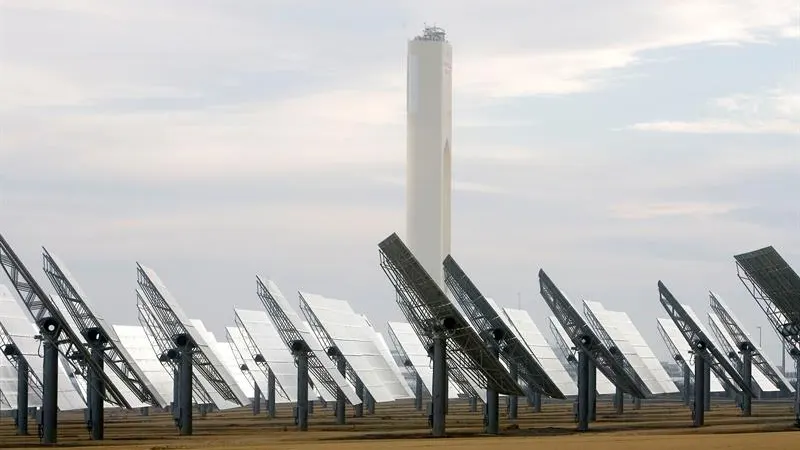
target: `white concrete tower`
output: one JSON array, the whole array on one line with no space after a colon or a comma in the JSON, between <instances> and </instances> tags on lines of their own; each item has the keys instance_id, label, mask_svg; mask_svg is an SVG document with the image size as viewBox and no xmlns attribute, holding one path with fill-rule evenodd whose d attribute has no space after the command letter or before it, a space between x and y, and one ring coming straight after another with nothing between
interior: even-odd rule
<instances>
[{"instance_id":1,"label":"white concrete tower","mask_svg":"<svg viewBox=\"0 0 800 450\"><path fill-rule=\"evenodd\" d=\"M424 267L440 285L444 288L442 263L445 256L450 253L451 205L452 88L452 47L446 40L444 29L433 27L426 27L421 34L408 43L407 80L407 129L406 236L409 247Z\"/></svg>"}]
</instances>

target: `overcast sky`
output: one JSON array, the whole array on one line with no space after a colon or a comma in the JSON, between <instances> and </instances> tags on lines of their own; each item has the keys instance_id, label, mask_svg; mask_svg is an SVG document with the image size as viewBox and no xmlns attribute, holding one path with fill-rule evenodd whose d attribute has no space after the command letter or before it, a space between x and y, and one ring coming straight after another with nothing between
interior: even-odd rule
<instances>
[{"instance_id":1,"label":"overcast sky","mask_svg":"<svg viewBox=\"0 0 800 450\"><path fill-rule=\"evenodd\" d=\"M453 46L454 136L453 253L481 290L502 305L516 307L518 298L544 332L548 311L538 292L537 271L541 266L574 302L585 298L628 313L659 355L667 356L656 330L656 318L667 316L658 302L657 281L661 278L676 296L705 317L709 288L721 294L755 335L760 324L774 360L778 340L737 278L733 254L773 244L796 267L800 266L800 17L797 0L425 1L183 0L0 0L0 231L30 266L40 273L42 244L66 262L98 309L114 323L135 324L136 260L156 270L191 318L202 319L220 340L233 320L232 307L257 308L255 274L274 279L295 305L298 289L348 301L384 332L386 321L401 319L389 282L379 268L377 243L392 232L404 234L405 64L407 42L427 23L444 27Z\"/></svg>"}]
</instances>

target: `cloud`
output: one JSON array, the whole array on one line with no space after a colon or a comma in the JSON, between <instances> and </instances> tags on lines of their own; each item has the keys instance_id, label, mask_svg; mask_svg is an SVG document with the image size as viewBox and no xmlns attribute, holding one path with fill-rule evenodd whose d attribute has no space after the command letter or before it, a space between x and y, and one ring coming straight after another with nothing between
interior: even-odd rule
<instances>
[{"instance_id":1,"label":"cloud","mask_svg":"<svg viewBox=\"0 0 800 450\"><path fill-rule=\"evenodd\" d=\"M611 210L613 217L636 220L653 219L670 216L710 216L724 214L738 209L737 205L725 204L701 203L655 203L651 204L622 204L612 206Z\"/></svg>"},{"instance_id":2,"label":"cloud","mask_svg":"<svg viewBox=\"0 0 800 450\"><path fill-rule=\"evenodd\" d=\"M714 134L800 134L800 86L795 82L789 85L770 89L754 94L739 93L714 99L708 103L717 117L705 118L693 121L660 121L637 123L627 128L634 130L674 133Z\"/></svg>"}]
</instances>

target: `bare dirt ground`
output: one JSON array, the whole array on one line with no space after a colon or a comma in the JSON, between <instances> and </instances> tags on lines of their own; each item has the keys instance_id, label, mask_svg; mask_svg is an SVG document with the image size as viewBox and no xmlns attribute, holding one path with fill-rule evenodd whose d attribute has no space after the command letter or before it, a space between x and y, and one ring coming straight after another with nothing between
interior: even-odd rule
<instances>
[{"instance_id":1,"label":"bare dirt ground","mask_svg":"<svg viewBox=\"0 0 800 450\"><path fill-rule=\"evenodd\" d=\"M680 403L646 401L640 410L633 410L629 403L623 416L616 416L607 400L598 401L598 421L591 424L592 432L576 433L571 404L565 402L545 404L542 413L532 413L526 406L520 405L520 419L513 421L501 416L501 437L482 436L482 413L469 413L466 402L452 403L447 420L448 438L430 439L426 416L407 402L377 405L376 415L354 418L350 409L346 425L335 425L331 404L327 409L316 406L310 420L310 432L296 432L288 405L280 405L276 419L253 415L250 409L210 413L205 418L195 411L194 437L179 437L170 414L152 412L148 417L140 416L137 411L109 410L106 415L106 441L90 441L81 413L64 413L59 416L59 447L82 449L98 448L162 450L175 449L310 449L346 449L350 450L431 448L440 449L526 448L568 450L576 449L613 450L642 449L646 450L745 449L751 450L800 449L800 431L793 427L794 418L790 403L754 403L753 417L743 418L730 400L719 399L706 415L706 426L698 429L692 428L690 411ZM13 421L7 417L0 420L0 449L39 447L35 422L30 424L31 436L15 436Z\"/></svg>"}]
</instances>

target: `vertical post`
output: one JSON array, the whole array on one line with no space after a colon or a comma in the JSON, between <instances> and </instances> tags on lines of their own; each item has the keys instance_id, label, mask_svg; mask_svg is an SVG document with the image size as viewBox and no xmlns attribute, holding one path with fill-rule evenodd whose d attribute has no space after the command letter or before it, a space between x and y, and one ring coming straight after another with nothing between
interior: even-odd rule
<instances>
[{"instance_id":1,"label":"vertical post","mask_svg":"<svg viewBox=\"0 0 800 450\"><path fill-rule=\"evenodd\" d=\"M707 361L704 365L704 369L705 371L703 376L704 388L704 405L705 411L711 411L711 386L710 382L711 378L711 366Z\"/></svg>"},{"instance_id":2,"label":"vertical post","mask_svg":"<svg viewBox=\"0 0 800 450\"><path fill-rule=\"evenodd\" d=\"M362 401L362 403L354 406L354 417L363 417L364 405L365 400L366 402L366 397L364 394L365 390L361 379L357 377L356 379L355 386L354 386L357 394Z\"/></svg>"},{"instance_id":3,"label":"vertical post","mask_svg":"<svg viewBox=\"0 0 800 450\"><path fill-rule=\"evenodd\" d=\"M691 370L687 362L684 362L683 367L683 397L685 406L690 406L691 404Z\"/></svg>"},{"instance_id":4,"label":"vertical post","mask_svg":"<svg viewBox=\"0 0 800 450\"><path fill-rule=\"evenodd\" d=\"M366 399L367 403L367 413L371 415L374 415L375 411L375 402L374 398L369 391L365 388L364 389L364 395Z\"/></svg>"},{"instance_id":5,"label":"vertical post","mask_svg":"<svg viewBox=\"0 0 800 450\"><path fill-rule=\"evenodd\" d=\"M744 343L741 347L742 357L742 377L744 380L745 384L748 388L752 388L752 380L751 376L752 366L752 350L748 344ZM747 393L742 391L742 417L750 417L752 412L752 397Z\"/></svg>"},{"instance_id":6,"label":"vertical post","mask_svg":"<svg viewBox=\"0 0 800 450\"><path fill-rule=\"evenodd\" d=\"M578 431L588 431L589 427L589 407L590 397L589 392L590 388L589 377L589 357L584 350L580 350L578 357L578 427Z\"/></svg>"},{"instance_id":7,"label":"vertical post","mask_svg":"<svg viewBox=\"0 0 800 450\"><path fill-rule=\"evenodd\" d=\"M180 435L187 436L192 435L193 431L192 390L192 384L193 380L192 375L193 370L192 363L192 343L188 336L183 336L183 341L178 340L180 355L179 408L179 417Z\"/></svg>"},{"instance_id":8,"label":"vertical post","mask_svg":"<svg viewBox=\"0 0 800 450\"><path fill-rule=\"evenodd\" d=\"M94 367L90 369L92 373L88 395L92 399L89 406L90 410L91 426L91 440L104 440L104 402L105 386L102 374L104 369L104 340L100 339L96 340L89 339L91 343L91 357Z\"/></svg>"},{"instance_id":9,"label":"vertical post","mask_svg":"<svg viewBox=\"0 0 800 450\"><path fill-rule=\"evenodd\" d=\"M276 395L275 382L275 376L271 369L268 372L267 413L269 418L274 418L275 416Z\"/></svg>"},{"instance_id":10,"label":"vertical post","mask_svg":"<svg viewBox=\"0 0 800 450\"><path fill-rule=\"evenodd\" d=\"M253 415L256 416L260 414L261 398L261 392L260 388L257 383L254 383L254 398L252 408Z\"/></svg>"},{"instance_id":11,"label":"vertical post","mask_svg":"<svg viewBox=\"0 0 800 450\"><path fill-rule=\"evenodd\" d=\"M57 406L58 384L58 348L46 338L43 344L43 376L42 423L43 429L42 444L55 444L57 441ZM43 333L48 332L43 329Z\"/></svg>"},{"instance_id":12,"label":"vertical post","mask_svg":"<svg viewBox=\"0 0 800 450\"><path fill-rule=\"evenodd\" d=\"M486 391L486 420L485 433L495 435L499 434L499 395L498 391L489 386ZM497 359L499 350L496 343L492 342L490 345L489 349L493 356Z\"/></svg>"},{"instance_id":13,"label":"vertical post","mask_svg":"<svg viewBox=\"0 0 800 450\"><path fill-rule=\"evenodd\" d=\"M632 400L634 400L634 410L638 410L641 409L641 403L642 399L637 397L636 397Z\"/></svg>"},{"instance_id":14,"label":"vertical post","mask_svg":"<svg viewBox=\"0 0 800 450\"><path fill-rule=\"evenodd\" d=\"M477 412L478 398L479 397L473 396L469 398L469 412Z\"/></svg>"},{"instance_id":15,"label":"vertical post","mask_svg":"<svg viewBox=\"0 0 800 450\"><path fill-rule=\"evenodd\" d=\"M421 411L423 407L423 382L420 375L417 372L416 376L415 389L415 408L417 411Z\"/></svg>"},{"instance_id":16,"label":"vertical post","mask_svg":"<svg viewBox=\"0 0 800 450\"><path fill-rule=\"evenodd\" d=\"M511 419L518 419L518 397L514 395L509 395L509 404L508 417ZM517 364L511 364L509 368L511 377L516 381L518 380L518 369Z\"/></svg>"},{"instance_id":17,"label":"vertical post","mask_svg":"<svg viewBox=\"0 0 800 450\"><path fill-rule=\"evenodd\" d=\"M590 358L587 362L589 370L588 374L589 390L589 400L588 404L589 410L589 422L596 422L596 416L597 394L596 387L597 371L596 366Z\"/></svg>"},{"instance_id":18,"label":"vertical post","mask_svg":"<svg viewBox=\"0 0 800 450\"><path fill-rule=\"evenodd\" d=\"M624 393L621 388L617 386L615 392L614 401L615 411L617 415L622 415L624 412L624 405L625 401L624 397Z\"/></svg>"},{"instance_id":19,"label":"vertical post","mask_svg":"<svg viewBox=\"0 0 800 450\"><path fill-rule=\"evenodd\" d=\"M337 389L336 398L335 415L336 413L336 424L341 425L345 424L346 419L345 416L345 407L346 403L345 396L341 388ZM336 359L336 363L338 371L343 375L341 376L346 376L346 362L344 358L339 354Z\"/></svg>"},{"instance_id":20,"label":"vertical post","mask_svg":"<svg viewBox=\"0 0 800 450\"><path fill-rule=\"evenodd\" d=\"M800 355L794 355L795 363L795 376L796 380L795 385L795 409L796 419L799 425L800 423Z\"/></svg>"},{"instance_id":21,"label":"vertical post","mask_svg":"<svg viewBox=\"0 0 800 450\"><path fill-rule=\"evenodd\" d=\"M173 372L173 392L172 413L174 421L179 421L180 417L180 362L179 358L176 362Z\"/></svg>"},{"instance_id":22,"label":"vertical post","mask_svg":"<svg viewBox=\"0 0 800 450\"><path fill-rule=\"evenodd\" d=\"M705 378L706 372L705 368L706 364L702 351L696 351L694 357L695 371L694 394L693 417L693 427L700 427L704 425L705 400L704 399L706 391L705 388Z\"/></svg>"},{"instance_id":23,"label":"vertical post","mask_svg":"<svg viewBox=\"0 0 800 450\"><path fill-rule=\"evenodd\" d=\"M533 412L536 413L540 413L542 408L542 393L540 392L534 392L533 396L534 400L533 405Z\"/></svg>"},{"instance_id":24,"label":"vertical post","mask_svg":"<svg viewBox=\"0 0 800 450\"><path fill-rule=\"evenodd\" d=\"M29 371L27 362L20 352L17 351L17 359L18 363L17 372L18 379L17 394L17 410L16 414L17 420L17 435L28 435L28 393Z\"/></svg>"},{"instance_id":25,"label":"vertical post","mask_svg":"<svg viewBox=\"0 0 800 450\"><path fill-rule=\"evenodd\" d=\"M442 333L438 332L433 335L433 382L432 405L432 433L434 437L443 437L445 434L445 416L447 397L447 376L446 353L446 336Z\"/></svg>"},{"instance_id":26,"label":"vertical post","mask_svg":"<svg viewBox=\"0 0 800 450\"><path fill-rule=\"evenodd\" d=\"M302 343L302 351L295 351L296 355L298 375L297 415L297 424L300 431L308 431L308 388L309 384L308 373L308 353L304 343Z\"/></svg>"}]
</instances>

